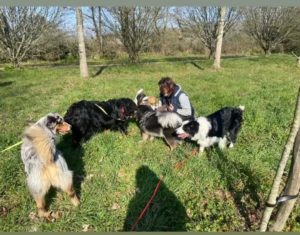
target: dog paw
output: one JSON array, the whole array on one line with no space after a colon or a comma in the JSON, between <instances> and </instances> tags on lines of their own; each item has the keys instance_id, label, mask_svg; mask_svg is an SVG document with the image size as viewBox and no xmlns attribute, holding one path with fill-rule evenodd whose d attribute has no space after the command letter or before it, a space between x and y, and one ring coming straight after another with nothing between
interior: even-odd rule
<instances>
[{"instance_id":1,"label":"dog paw","mask_svg":"<svg viewBox=\"0 0 300 235\"><path fill-rule=\"evenodd\" d=\"M50 211L50 213L48 217L46 218L50 221L53 222L58 219L62 216L62 213L60 212L56 212Z\"/></svg>"},{"instance_id":2,"label":"dog paw","mask_svg":"<svg viewBox=\"0 0 300 235\"><path fill-rule=\"evenodd\" d=\"M40 210L38 212L38 217L42 218L46 218L50 217L51 212L50 211Z\"/></svg>"},{"instance_id":3,"label":"dog paw","mask_svg":"<svg viewBox=\"0 0 300 235\"><path fill-rule=\"evenodd\" d=\"M192 150L192 155L194 156L198 154L198 149L196 148Z\"/></svg>"},{"instance_id":4,"label":"dog paw","mask_svg":"<svg viewBox=\"0 0 300 235\"><path fill-rule=\"evenodd\" d=\"M75 197L71 198L71 202L75 207L79 206L80 202L80 201L77 196L73 196Z\"/></svg>"},{"instance_id":5,"label":"dog paw","mask_svg":"<svg viewBox=\"0 0 300 235\"><path fill-rule=\"evenodd\" d=\"M230 143L229 148L233 148L234 146L234 144L232 143Z\"/></svg>"},{"instance_id":6,"label":"dog paw","mask_svg":"<svg viewBox=\"0 0 300 235\"><path fill-rule=\"evenodd\" d=\"M49 211L42 210L38 211L38 216L39 218L43 218L51 222L53 222L57 219L61 217L61 213L57 212Z\"/></svg>"},{"instance_id":7,"label":"dog paw","mask_svg":"<svg viewBox=\"0 0 300 235\"><path fill-rule=\"evenodd\" d=\"M30 212L29 217L29 219L33 221L37 221L39 219L39 215L38 217L37 214L34 212Z\"/></svg>"},{"instance_id":8,"label":"dog paw","mask_svg":"<svg viewBox=\"0 0 300 235\"><path fill-rule=\"evenodd\" d=\"M140 140L139 139L138 144L143 144L147 142L147 140Z\"/></svg>"},{"instance_id":9,"label":"dog paw","mask_svg":"<svg viewBox=\"0 0 300 235\"><path fill-rule=\"evenodd\" d=\"M178 146L175 144L174 145L170 145L169 148L170 153L171 152L175 150L174 149Z\"/></svg>"}]
</instances>

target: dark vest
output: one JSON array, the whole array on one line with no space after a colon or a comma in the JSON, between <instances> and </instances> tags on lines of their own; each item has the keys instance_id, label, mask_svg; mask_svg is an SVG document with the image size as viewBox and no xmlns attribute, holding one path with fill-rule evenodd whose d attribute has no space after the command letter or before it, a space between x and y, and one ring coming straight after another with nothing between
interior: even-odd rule
<instances>
[{"instance_id":1,"label":"dark vest","mask_svg":"<svg viewBox=\"0 0 300 235\"><path fill-rule=\"evenodd\" d=\"M168 105L172 104L174 107L174 108L175 113L177 109L182 109L182 107L180 103L179 98L181 94L187 94L181 90L180 86L176 85L175 88L174 92L168 97L166 97L161 94L160 93L160 98L162 105ZM191 111L191 115L187 116L185 116L178 114L181 116L183 120L193 119L194 117L194 109L190 101Z\"/></svg>"}]
</instances>

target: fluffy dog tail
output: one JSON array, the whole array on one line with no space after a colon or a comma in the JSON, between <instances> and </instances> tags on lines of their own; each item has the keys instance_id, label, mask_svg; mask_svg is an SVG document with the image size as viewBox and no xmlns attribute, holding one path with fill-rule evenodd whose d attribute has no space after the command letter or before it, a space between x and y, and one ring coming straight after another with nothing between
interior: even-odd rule
<instances>
[{"instance_id":1,"label":"fluffy dog tail","mask_svg":"<svg viewBox=\"0 0 300 235\"><path fill-rule=\"evenodd\" d=\"M158 118L158 123L164 128L177 128L181 126L182 125L182 121L181 117L177 114L173 112L157 112L156 115Z\"/></svg>"},{"instance_id":2,"label":"fluffy dog tail","mask_svg":"<svg viewBox=\"0 0 300 235\"><path fill-rule=\"evenodd\" d=\"M42 128L35 125L34 125L26 129L23 138L27 139L32 142L32 144L37 152L40 159L44 164L47 164L53 162L53 156L55 149L55 148L54 144L52 140L45 132Z\"/></svg>"},{"instance_id":3,"label":"fluffy dog tail","mask_svg":"<svg viewBox=\"0 0 300 235\"><path fill-rule=\"evenodd\" d=\"M139 105L140 104L142 100L145 96L143 93L144 93L144 90L142 89L140 89L136 94L134 101L136 105Z\"/></svg>"},{"instance_id":4,"label":"fluffy dog tail","mask_svg":"<svg viewBox=\"0 0 300 235\"><path fill-rule=\"evenodd\" d=\"M240 105L238 108L242 111L245 111L245 106L244 105Z\"/></svg>"},{"instance_id":5,"label":"fluffy dog tail","mask_svg":"<svg viewBox=\"0 0 300 235\"><path fill-rule=\"evenodd\" d=\"M67 165L65 161L61 155L60 155L56 161L47 165L44 166L43 170L43 174L44 180L45 180L51 183L51 185L56 186L54 187L60 188L64 190L71 187L72 183L72 179L73 173L69 170Z\"/></svg>"}]
</instances>

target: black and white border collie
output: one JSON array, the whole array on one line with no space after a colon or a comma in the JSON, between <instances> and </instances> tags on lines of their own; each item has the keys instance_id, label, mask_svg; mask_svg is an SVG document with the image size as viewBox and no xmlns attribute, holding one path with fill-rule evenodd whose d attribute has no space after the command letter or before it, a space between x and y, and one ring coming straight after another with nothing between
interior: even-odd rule
<instances>
[{"instance_id":1,"label":"black and white border collie","mask_svg":"<svg viewBox=\"0 0 300 235\"><path fill-rule=\"evenodd\" d=\"M242 124L243 120L243 114L245 107L240 105L238 108L232 107L225 107L205 117L200 117L194 120L190 120L183 122L182 126L176 130L178 137L183 139L185 138L189 138L192 140L197 142L199 146L199 153L203 152L205 148L209 147L213 145L218 144L219 148L222 149L228 146L232 148L236 142L237 136Z\"/></svg>"},{"instance_id":2,"label":"black and white border collie","mask_svg":"<svg viewBox=\"0 0 300 235\"><path fill-rule=\"evenodd\" d=\"M160 111L154 110L154 108L150 102L148 98L144 93L142 89L137 92L135 99L137 106L136 118L139 127L141 131L143 141L152 140L156 137L163 137L170 148L170 151L174 149L180 141L176 134L176 129L182 125L182 119L178 114L174 112Z\"/></svg>"}]
</instances>

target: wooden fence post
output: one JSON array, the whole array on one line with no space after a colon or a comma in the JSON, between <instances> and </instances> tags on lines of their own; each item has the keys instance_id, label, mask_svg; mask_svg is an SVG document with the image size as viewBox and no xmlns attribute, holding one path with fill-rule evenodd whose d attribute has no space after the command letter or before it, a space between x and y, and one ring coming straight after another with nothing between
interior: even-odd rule
<instances>
[{"instance_id":1,"label":"wooden fence post","mask_svg":"<svg viewBox=\"0 0 300 235\"><path fill-rule=\"evenodd\" d=\"M284 195L296 195L299 193L300 187L300 130L299 128L298 133L295 142L294 147L292 163L290 169L289 175ZM284 202L281 204L275 219L275 223L273 225L270 229L270 231L282 231L290 214L291 213L296 201L297 201L297 198Z\"/></svg>"},{"instance_id":2,"label":"wooden fence post","mask_svg":"<svg viewBox=\"0 0 300 235\"><path fill-rule=\"evenodd\" d=\"M279 193L279 188L281 181L282 176L287 162L288 160L294 144L295 138L300 127L300 87L298 91L298 96L297 98L293 124L290 133L288 140L285 146L284 151L281 158L273 183L271 191L269 195L265 210L261 221L260 230L261 232L265 232L267 229L268 223L270 219L274 206L271 206L276 204L276 199Z\"/></svg>"}]
</instances>

